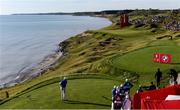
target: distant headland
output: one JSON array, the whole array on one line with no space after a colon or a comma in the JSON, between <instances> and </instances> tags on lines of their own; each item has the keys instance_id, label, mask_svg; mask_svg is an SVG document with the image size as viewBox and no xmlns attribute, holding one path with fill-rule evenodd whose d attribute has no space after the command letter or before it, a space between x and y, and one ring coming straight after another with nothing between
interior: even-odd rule
<instances>
[{"instance_id":1,"label":"distant headland","mask_svg":"<svg viewBox=\"0 0 180 110\"><path fill-rule=\"evenodd\" d=\"M94 16L92 15L97 15L112 14L122 14L129 13L135 11L141 11L139 12L148 11L152 11L156 13L156 12L160 13L158 12L172 11L172 10L176 11L180 9L163 9L165 10L157 9L137 9L135 10L131 9L127 9L125 10L107 10L99 11L95 11L89 12L91 11L87 12L57 12L41 13L16 13L11 15L75 15L84 16L89 15L87 16L91 15Z\"/></svg>"}]
</instances>

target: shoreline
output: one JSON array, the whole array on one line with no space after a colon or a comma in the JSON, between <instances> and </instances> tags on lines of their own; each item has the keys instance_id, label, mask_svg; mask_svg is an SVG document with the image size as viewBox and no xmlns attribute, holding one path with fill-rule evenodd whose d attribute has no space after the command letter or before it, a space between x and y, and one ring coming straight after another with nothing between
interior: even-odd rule
<instances>
[{"instance_id":1,"label":"shoreline","mask_svg":"<svg viewBox=\"0 0 180 110\"><path fill-rule=\"evenodd\" d=\"M24 82L28 80L32 80L34 78L39 77L50 69L54 67L58 62L58 61L62 56L63 58L63 55L61 51L60 52L60 48L58 48L55 52L48 55L44 57L42 61L41 61L35 65L31 66L28 66L23 68L17 73L11 76L15 76L13 77L15 78L7 83L1 85L0 88L2 88L11 87Z\"/></svg>"},{"instance_id":2,"label":"shoreline","mask_svg":"<svg viewBox=\"0 0 180 110\"><path fill-rule=\"evenodd\" d=\"M7 79L9 77L13 77L12 80L6 83L4 83L0 85L0 89L6 88L8 87L17 86L15 85L20 84L26 81L31 80L37 77L39 77L43 74L47 72L49 70L54 68L58 63L61 58L65 57L67 53L64 50L64 49L66 45L66 40L72 37L71 35L70 37L66 39L61 42L59 42L58 46L54 53L49 54L42 59L42 61L41 61L35 65L31 66L30 65L21 69L18 73L11 75L4 79ZM114 23L106 16L98 16L94 15L96 16L91 16L89 17L94 17L105 18L111 22L110 26L111 25ZM81 34L87 31L86 29L84 32L78 34ZM107 27L106 25L105 27ZM103 26L102 28L104 28Z\"/></svg>"}]
</instances>

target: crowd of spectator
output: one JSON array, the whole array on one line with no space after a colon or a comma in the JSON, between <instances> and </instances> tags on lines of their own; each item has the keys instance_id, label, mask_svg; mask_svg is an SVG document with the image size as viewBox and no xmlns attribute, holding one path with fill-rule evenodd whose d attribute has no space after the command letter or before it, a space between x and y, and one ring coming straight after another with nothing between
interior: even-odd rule
<instances>
[{"instance_id":1,"label":"crowd of spectator","mask_svg":"<svg viewBox=\"0 0 180 110\"><path fill-rule=\"evenodd\" d=\"M121 109L125 109L127 110L131 109L131 101L130 94L130 90L133 86L133 85L127 78L125 82L126 83L119 85L121 86L114 86L113 90L112 91L112 105L111 110Z\"/></svg>"},{"instance_id":2,"label":"crowd of spectator","mask_svg":"<svg viewBox=\"0 0 180 110\"><path fill-rule=\"evenodd\" d=\"M176 31L180 31L180 22L176 20L172 20L172 16L158 15L154 15L156 16L151 16L145 17L134 19L129 21L131 25L132 24L133 24L137 26L145 25L150 24L161 24L163 25L163 29Z\"/></svg>"},{"instance_id":3,"label":"crowd of spectator","mask_svg":"<svg viewBox=\"0 0 180 110\"><path fill-rule=\"evenodd\" d=\"M132 100L131 102L130 94L130 90L133 86L133 85L127 78L125 82L126 83L119 85L121 86L114 86L113 90L112 91L112 105L111 110L121 109L124 110L130 110L131 108ZM137 88L137 93L141 93L141 92L154 90L159 89L161 84L160 83L160 82L162 78L162 73L160 69L161 68L158 68L156 74L155 72L155 76L156 84L155 84L152 82L151 81L149 86L141 86L140 84L138 90ZM177 84L178 73L177 72L175 69L170 69L170 71L168 73L170 77L171 82L170 85L174 85Z\"/></svg>"},{"instance_id":4,"label":"crowd of spectator","mask_svg":"<svg viewBox=\"0 0 180 110\"><path fill-rule=\"evenodd\" d=\"M179 22L175 20L172 20L174 21L169 22L165 25L165 29L168 30L180 31L180 22Z\"/></svg>"}]
</instances>

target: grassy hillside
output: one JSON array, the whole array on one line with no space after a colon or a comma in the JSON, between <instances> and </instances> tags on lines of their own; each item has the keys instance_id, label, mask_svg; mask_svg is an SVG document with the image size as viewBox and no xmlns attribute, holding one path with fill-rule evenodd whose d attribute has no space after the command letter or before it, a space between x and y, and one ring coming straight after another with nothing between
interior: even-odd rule
<instances>
[{"instance_id":1,"label":"grassy hillside","mask_svg":"<svg viewBox=\"0 0 180 110\"><path fill-rule=\"evenodd\" d=\"M162 30L161 28L152 28L146 25L138 28L132 25L122 29L120 29L116 22L117 17L112 16L114 24L108 27L98 30L90 30L70 38L60 44L63 48L64 56L60 59L58 64L54 68L50 68L46 73L41 76L13 87L7 88L0 90L0 99L2 99L1 103L0 108L65 108L69 109L74 108L110 108L111 100L111 90L114 84L119 85L127 78L134 84L131 94L135 92L139 84L147 86L150 81L154 81L154 75L157 68L161 68L163 72L162 85L160 86L164 86L168 84L168 75L166 74L170 68L174 68L180 71L180 32ZM69 80L68 85L68 101L62 102L60 101L59 94L58 82L64 75L68 76ZM162 53L172 54L172 64L163 64L153 63L152 60L153 54L157 52ZM4 99L4 91L8 91L10 95L10 98ZM174 37L171 41L169 36ZM137 17L133 17L134 19Z\"/></svg>"}]
</instances>

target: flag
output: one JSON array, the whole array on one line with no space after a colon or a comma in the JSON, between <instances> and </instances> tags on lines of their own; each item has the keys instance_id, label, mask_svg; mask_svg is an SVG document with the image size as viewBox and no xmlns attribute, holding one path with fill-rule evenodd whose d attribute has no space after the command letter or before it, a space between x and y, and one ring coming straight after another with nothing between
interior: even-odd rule
<instances>
[{"instance_id":1,"label":"flag","mask_svg":"<svg viewBox=\"0 0 180 110\"><path fill-rule=\"evenodd\" d=\"M160 54L159 53L155 53L153 56L153 61L159 63L160 61Z\"/></svg>"},{"instance_id":2,"label":"flag","mask_svg":"<svg viewBox=\"0 0 180 110\"><path fill-rule=\"evenodd\" d=\"M153 56L153 61L158 63L162 63L169 64L171 63L171 55L169 54L165 54L155 53Z\"/></svg>"},{"instance_id":3,"label":"flag","mask_svg":"<svg viewBox=\"0 0 180 110\"><path fill-rule=\"evenodd\" d=\"M160 63L170 64L171 62L171 55L169 54L160 54Z\"/></svg>"}]
</instances>

